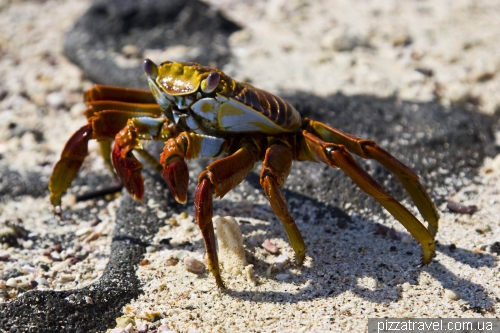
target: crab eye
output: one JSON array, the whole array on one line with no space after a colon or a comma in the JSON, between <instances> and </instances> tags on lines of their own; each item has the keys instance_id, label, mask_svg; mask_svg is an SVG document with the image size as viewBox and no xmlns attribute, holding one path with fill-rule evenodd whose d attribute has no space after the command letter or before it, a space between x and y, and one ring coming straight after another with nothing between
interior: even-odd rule
<instances>
[{"instance_id":1,"label":"crab eye","mask_svg":"<svg viewBox=\"0 0 500 333\"><path fill-rule=\"evenodd\" d=\"M206 79L202 81L201 86L202 91L205 93L209 93L213 92L218 85L220 80L220 76L218 72L211 72L207 77Z\"/></svg>"},{"instance_id":2,"label":"crab eye","mask_svg":"<svg viewBox=\"0 0 500 333\"><path fill-rule=\"evenodd\" d=\"M147 58L143 61L143 62L142 66L144 71L148 76L156 78L158 75L158 69L156 64L151 60Z\"/></svg>"}]
</instances>

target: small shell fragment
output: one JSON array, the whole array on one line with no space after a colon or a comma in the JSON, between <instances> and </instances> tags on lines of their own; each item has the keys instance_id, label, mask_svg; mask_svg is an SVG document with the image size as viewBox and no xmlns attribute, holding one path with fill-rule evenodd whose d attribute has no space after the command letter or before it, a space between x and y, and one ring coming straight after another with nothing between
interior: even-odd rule
<instances>
[{"instance_id":1,"label":"small shell fragment","mask_svg":"<svg viewBox=\"0 0 500 333\"><path fill-rule=\"evenodd\" d=\"M288 262L288 256L285 254L283 254L275 258L275 262L274 263L276 268L279 270L283 269Z\"/></svg>"},{"instance_id":2,"label":"small shell fragment","mask_svg":"<svg viewBox=\"0 0 500 333\"><path fill-rule=\"evenodd\" d=\"M176 266L178 264L179 260L178 258L172 258L174 257L167 259L166 264L168 266Z\"/></svg>"},{"instance_id":3,"label":"small shell fragment","mask_svg":"<svg viewBox=\"0 0 500 333\"><path fill-rule=\"evenodd\" d=\"M240 275L247 264L244 246L243 245L243 238L239 224L234 217L228 216L221 218L216 216L213 220L216 227L217 236L219 248L219 257L220 261L223 266L225 271L229 272L232 276L236 276Z\"/></svg>"},{"instance_id":4,"label":"small shell fragment","mask_svg":"<svg viewBox=\"0 0 500 333\"><path fill-rule=\"evenodd\" d=\"M200 275L204 273L205 271L205 265L201 262L193 258L189 257L185 257L184 260L185 267L187 271L195 274Z\"/></svg>"},{"instance_id":5,"label":"small shell fragment","mask_svg":"<svg viewBox=\"0 0 500 333\"><path fill-rule=\"evenodd\" d=\"M262 245L263 248L268 252L275 255L278 254L279 254L279 248L275 245L268 239L265 239L265 240Z\"/></svg>"}]
</instances>

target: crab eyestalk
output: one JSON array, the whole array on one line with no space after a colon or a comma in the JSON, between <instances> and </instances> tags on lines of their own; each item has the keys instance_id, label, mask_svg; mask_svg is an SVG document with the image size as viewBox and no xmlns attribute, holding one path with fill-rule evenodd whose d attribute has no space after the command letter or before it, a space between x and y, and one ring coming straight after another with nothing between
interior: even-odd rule
<instances>
[{"instance_id":1,"label":"crab eyestalk","mask_svg":"<svg viewBox=\"0 0 500 333\"><path fill-rule=\"evenodd\" d=\"M207 77L206 79L201 82L201 90L205 93L209 93L213 92L216 89L218 85L220 80L220 76L218 72L211 72Z\"/></svg>"},{"instance_id":2,"label":"crab eyestalk","mask_svg":"<svg viewBox=\"0 0 500 333\"><path fill-rule=\"evenodd\" d=\"M158 69L156 64L151 60L147 58L143 61L143 62L142 66L144 71L148 77L155 79L158 77Z\"/></svg>"},{"instance_id":3,"label":"crab eyestalk","mask_svg":"<svg viewBox=\"0 0 500 333\"><path fill-rule=\"evenodd\" d=\"M150 59L146 58L143 62L142 66L144 71L147 76L149 87L153 95L161 109L163 114L167 117L170 121L176 123L172 112L172 101L168 98L166 93L158 86L157 80L159 73L157 65Z\"/></svg>"}]
</instances>

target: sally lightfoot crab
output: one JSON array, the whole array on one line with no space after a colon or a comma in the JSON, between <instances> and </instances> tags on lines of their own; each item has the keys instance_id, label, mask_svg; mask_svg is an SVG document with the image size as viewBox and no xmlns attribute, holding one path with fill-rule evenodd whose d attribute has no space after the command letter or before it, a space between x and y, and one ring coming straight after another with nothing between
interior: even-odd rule
<instances>
[{"instance_id":1,"label":"sally lightfoot crab","mask_svg":"<svg viewBox=\"0 0 500 333\"><path fill-rule=\"evenodd\" d=\"M67 143L55 167L49 183L51 205L60 207L62 194L69 188L88 152L87 143L92 139L99 141L102 155L108 165L113 166L128 192L135 200L141 200L145 191L141 171L143 167L133 152L160 171L178 203L186 203L189 176L186 160L204 157L218 158L200 174L194 200L196 221L202 232L208 257L208 266L220 288L224 287L219 268L212 218L212 196L221 198L243 180L259 160L263 160L260 182L273 210L282 222L300 265L304 260L306 247L280 189L289 175L293 160L321 162L345 172L355 184L385 207L416 239L423 246L422 264L430 263L435 253L434 238L438 229L439 213L415 173L373 141L342 132L323 123L302 117L294 107L282 99L248 84L235 81L220 70L193 63L164 62L158 66L148 59L142 63L151 91L96 85L85 94L87 124L74 133ZM397 176L423 217L428 223L428 228L394 198L385 192L379 183L360 167L351 154L375 160ZM142 140L162 140L165 144L159 162L143 148Z\"/></svg>"}]
</instances>

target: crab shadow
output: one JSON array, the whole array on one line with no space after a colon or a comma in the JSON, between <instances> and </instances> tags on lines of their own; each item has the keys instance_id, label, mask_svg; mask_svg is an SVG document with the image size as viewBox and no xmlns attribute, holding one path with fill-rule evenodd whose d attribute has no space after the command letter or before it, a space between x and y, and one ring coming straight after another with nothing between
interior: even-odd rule
<instances>
[{"instance_id":1,"label":"crab shadow","mask_svg":"<svg viewBox=\"0 0 500 333\"><path fill-rule=\"evenodd\" d=\"M495 303L484 287L454 274L436 259L428 266L419 267L421 247L416 241L409 244L403 244L400 240L377 234L375 230L377 223L372 220L360 218L350 218L349 214L339 208L289 190L283 190L288 202L302 202L316 217L328 215L328 218L318 218L301 221L304 215L295 216L305 241L310 264L298 267L291 265L278 272L289 274L290 278L283 282L290 286L286 292L269 291L242 291L228 290L227 293L233 297L255 302L279 302L294 303L310 299L332 297L349 291L369 301L382 304L396 302L402 298L403 284L418 285L429 283L428 279L420 277L424 271L445 288L453 291L472 308L483 309L490 309ZM478 269L482 267L492 268L496 266L497 260L495 256L485 253L478 254L468 250L459 248L452 249L437 242L437 253L453 258L456 262ZM262 230L262 226L245 223L240 225L244 236L259 230L264 238L280 238L288 240L279 220L274 219ZM272 279L275 273L266 277L266 269L269 263L251 257L257 279ZM267 205L256 205L257 211L264 211L270 209ZM245 243L249 252L253 252L253 246ZM249 179L259 176L252 174ZM220 202L221 205L232 204ZM366 280L370 286L365 285Z\"/></svg>"}]
</instances>

